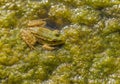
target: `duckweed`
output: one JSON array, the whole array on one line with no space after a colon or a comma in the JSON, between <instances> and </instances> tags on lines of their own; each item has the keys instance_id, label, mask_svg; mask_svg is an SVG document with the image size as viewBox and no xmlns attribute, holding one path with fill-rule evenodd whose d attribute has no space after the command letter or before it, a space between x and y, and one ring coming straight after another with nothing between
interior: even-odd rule
<instances>
[{"instance_id":1,"label":"duckweed","mask_svg":"<svg viewBox=\"0 0 120 84\"><path fill-rule=\"evenodd\" d=\"M118 0L60 0L39 0L41 1L35 0L0 0L0 84L120 84L120 13L120 9L119 4L120 6L120 1ZM30 49L26 44L21 38L20 32L22 28L24 28L27 21L33 19L45 19L47 28L55 29L59 29L63 39L65 40L64 45L60 46L54 50L50 51L44 50L40 44L36 44L35 49Z\"/></svg>"}]
</instances>

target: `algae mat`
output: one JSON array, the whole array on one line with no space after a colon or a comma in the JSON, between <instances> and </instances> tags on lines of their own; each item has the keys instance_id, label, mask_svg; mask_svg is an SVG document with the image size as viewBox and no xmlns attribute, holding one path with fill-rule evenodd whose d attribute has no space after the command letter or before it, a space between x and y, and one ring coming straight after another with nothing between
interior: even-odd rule
<instances>
[{"instance_id":1,"label":"algae mat","mask_svg":"<svg viewBox=\"0 0 120 84\"><path fill-rule=\"evenodd\" d=\"M60 0L0 0L0 84L120 84L120 1L118 0ZM55 30L55 29L59 30L61 34L64 41L63 45L58 47L55 49L50 51L43 49L41 44L37 43L33 46L37 49L30 49L28 45L22 40L20 33L21 29L26 28L26 23L31 20L35 20L37 19L46 19L46 27Z\"/></svg>"}]
</instances>

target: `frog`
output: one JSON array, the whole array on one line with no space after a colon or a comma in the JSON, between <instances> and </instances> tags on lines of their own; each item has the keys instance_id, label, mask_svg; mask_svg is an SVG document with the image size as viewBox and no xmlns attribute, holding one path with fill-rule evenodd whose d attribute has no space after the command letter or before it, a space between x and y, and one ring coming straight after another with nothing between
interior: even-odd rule
<instances>
[{"instance_id":1,"label":"frog","mask_svg":"<svg viewBox=\"0 0 120 84\"><path fill-rule=\"evenodd\" d=\"M64 39L63 41L62 36L59 30L51 30L51 29L46 27L45 24L46 26L46 21L42 20L30 20L32 21L28 21L27 28L22 29L21 32L21 36L22 38L31 49L35 49L35 44L39 43L40 44L41 44L44 49L48 50L52 50L56 49L56 47L61 45L64 44Z\"/></svg>"}]
</instances>

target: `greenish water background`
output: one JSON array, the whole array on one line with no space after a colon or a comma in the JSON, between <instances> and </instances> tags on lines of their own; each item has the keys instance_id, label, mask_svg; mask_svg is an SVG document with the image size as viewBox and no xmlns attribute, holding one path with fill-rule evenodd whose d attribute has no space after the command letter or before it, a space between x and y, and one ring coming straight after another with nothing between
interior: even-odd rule
<instances>
[{"instance_id":1,"label":"greenish water background","mask_svg":"<svg viewBox=\"0 0 120 84\"><path fill-rule=\"evenodd\" d=\"M78 0L41 0L37 1L29 0L1 0L0 3L0 84L120 84L120 1L118 0ZM64 45L57 49L52 51L43 50L40 44L36 45L36 50L31 50L21 38L20 33L20 29L24 28L27 20L38 19L43 19L48 17L47 22L47 26L54 29L59 29L61 32L65 41Z\"/></svg>"}]
</instances>

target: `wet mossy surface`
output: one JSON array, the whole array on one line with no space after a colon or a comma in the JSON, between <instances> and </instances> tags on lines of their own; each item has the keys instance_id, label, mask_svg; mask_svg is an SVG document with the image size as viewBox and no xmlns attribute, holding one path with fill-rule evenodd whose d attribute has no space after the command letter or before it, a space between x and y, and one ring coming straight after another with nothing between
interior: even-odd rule
<instances>
[{"instance_id":1,"label":"wet mossy surface","mask_svg":"<svg viewBox=\"0 0 120 84\"><path fill-rule=\"evenodd\" d=\"M120 1L118 0L60 0L40 0L42 1L36 0L1 0L0 3L0 84L120 84ZM32 20L35 19L46 19L47 25L48 28L59 29L65 41L64 45L61 46L54 50L50 51L43 49L41 44L37 44L35 47L36 49L31 50L21 38L20 31L24 26L28 20Z\"/></svg>"}]
</instances>

